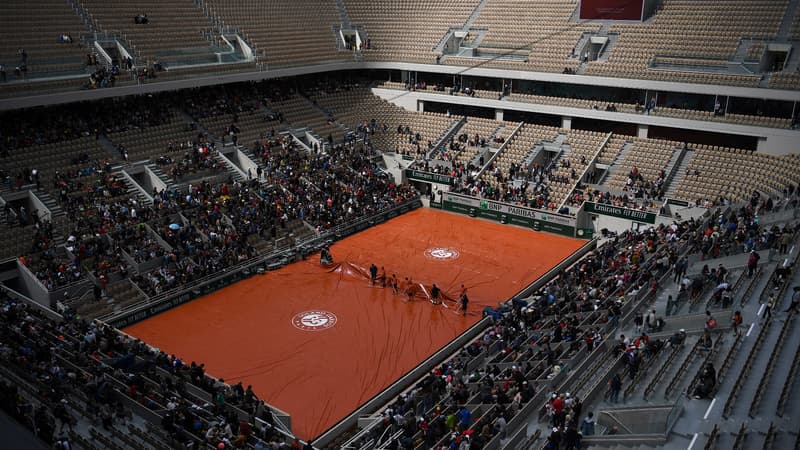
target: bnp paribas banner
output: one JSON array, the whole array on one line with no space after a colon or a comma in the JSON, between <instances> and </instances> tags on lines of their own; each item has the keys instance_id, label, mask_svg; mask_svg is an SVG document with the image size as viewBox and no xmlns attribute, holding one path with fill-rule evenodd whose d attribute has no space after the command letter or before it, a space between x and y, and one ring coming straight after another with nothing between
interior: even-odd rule
<instances>
[{"instance_id":1,"label":"bnp paribas banner","mask_svg":"<svg viewBox=\"0 0 800 450\"><path fill-rule=\"evenodd\" d=\"M643 223L651 224L655 224L656 218L656 214L645 211L619 207L611 205L591 202L584 202L584 211L588 213L611 216Z\"/></svg>"},{"instance_id":2,"label":"bnp paribas banner","mask_svg":"<svg viewBox=\"0 0 800 450\"><path fill-rule=\"evenodd\" d=\"M511 204L482 199L451 193L444 193L442 201L442 208L449 211L462 213L477 217L485 218L497 221L532 228L538 231L545 231L572 237L575 236L576 219L570 216L548 213L543 211Z\"/></svg>"}]
</instances>

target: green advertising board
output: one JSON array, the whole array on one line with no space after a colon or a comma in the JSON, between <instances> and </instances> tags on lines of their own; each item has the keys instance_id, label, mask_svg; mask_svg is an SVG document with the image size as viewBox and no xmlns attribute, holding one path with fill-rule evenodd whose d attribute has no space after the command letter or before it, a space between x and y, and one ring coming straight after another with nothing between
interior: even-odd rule
<instances>
[{"instance_id":1,"label":"green advertising board","mask_svg":"<svg viewBox=\"0 0 800 450\"><path fill-rule=\"evenodd\" d=\"M413 180L425 182L443 184L450 185L454 185L456 179L448 175L434 173L421 171L410 169L406 169L405 172L407 178Z\"/></svg>"},{"instance_id":2,"label":"green advertising board","mask_svg":"<svg viewBox=\"0 0 800 450\"><path fill-rule=\"evenodd\" d=\"M618 207L606 204L600 204L592 202L584 202L584 211L588 213L608 216L620 218L648 224L655 224L656 218L656 214L645 211L636 210L627 208Z\"/></svg>"},{"instance_id":3,"label":"green advertising board","mask_svg":"<svg viewBox=\"0 0 800 450\"><path fill-rule=\"evenodd\" d=\"M537 231L544 231L571 237L575 236L575 219L569 216L548 213L543 211L511 204L476 198L450 193L443 193L442 208L445 210L520 226L533 229Z\"/></svg>"}]
</instances>

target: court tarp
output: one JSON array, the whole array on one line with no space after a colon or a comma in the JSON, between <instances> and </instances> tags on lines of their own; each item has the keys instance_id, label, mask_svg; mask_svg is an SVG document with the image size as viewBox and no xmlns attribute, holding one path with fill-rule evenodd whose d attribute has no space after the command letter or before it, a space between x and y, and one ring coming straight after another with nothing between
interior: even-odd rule
<instances>
[{"instance_id":1,"label":"court tarp","mask_svg":"<svg viewBox=\"0 0 800 450\"><path fill-rule=\"evenodd\" d=\"M335 265L323 268L317 255L266 274L256 276L126 328L126 332L183 359L185 363L204 362L209 373L230 383L251 384L258 396L292 415L292 430L303 439L314 438L401 377L479 320L483 306L493 306L512 296L584 244L582 240L566 238L429 209L413 211L345 239L331 246ZM373 264L399 279L401 287L416 286L413 298L370 281L369 267ZM457 301L464 284L470 300L466 317L459 312ZM433 283L441 289L443 304L429 302Z\"/></svg>"}]
</instances>

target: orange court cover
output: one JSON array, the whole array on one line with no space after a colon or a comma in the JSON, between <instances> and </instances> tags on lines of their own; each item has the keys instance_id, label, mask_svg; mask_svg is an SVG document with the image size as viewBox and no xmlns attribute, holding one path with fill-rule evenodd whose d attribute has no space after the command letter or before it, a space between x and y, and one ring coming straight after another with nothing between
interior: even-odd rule
<instances>
[{"instance_id":1,"label":"orange court cover","mask_svg":"<svg viewBox=\"0 0 800 450\"><path fill-rule=\"evenodd\" d=\"M204 362L209 373L230 383L251 384L258 397L291 414L293 432L302 439L314 439L481 319L482 308L506 300L579 248L585 242L430 209L418 209L338 242L330 248L335 264L329 267L321 266L318 254L261 276L255 276L129 327L123 331L186 361ZM411 279L417 291L411 302L405 294L394 295L392 289L369 283L369 265L383 267L388 278L394 273L402 283L406 277ZM468 315L460 314L458 300L462 283L468 289ZM433 304L429 299L433 283L441 288L443 304Z\"/></svg>"}]
</instances>

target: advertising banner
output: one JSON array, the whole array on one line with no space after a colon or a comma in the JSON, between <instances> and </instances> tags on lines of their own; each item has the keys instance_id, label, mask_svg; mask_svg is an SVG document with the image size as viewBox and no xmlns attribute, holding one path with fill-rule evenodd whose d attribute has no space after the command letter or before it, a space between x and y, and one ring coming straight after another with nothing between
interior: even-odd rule
<instances>
[{"instance_id":1,"label":"advertising banner","mask_svg":"<svg viewBox=\"0 0 800 450\"><path fill-rule=\"evenodd\" d=\"M580 5L580 20L587 20L598 19L607 20L642 20L643 8L644 0L581 0Z\"/></svg>"},{"instance_id":2,"label":"advertising banner","mask_svg":"<svg viewBox=\"0 0 800 450\"><path fill-rule=\"evenodd\" d=\"M433 183L443 184L450 185L454 185L456 179L448 175L421 171L410 169L406 169L405 172L407 178L412 180Z\"/></svg>"},{"instance_id":3,"label":"advertising banner","mask_svg":"<svg viewBox=\"0 0 800 450\"><path fill-rule=\"evenodd\" d=\"M592 202L584 202L584 211L588 213L610 216L649 224L655 224L656 218L656 214L650 212L618 207L606 204L600 204Z\"/></svg>"},{"instance_id":4,"label":"advertising banner","mask_svg":"<svg viewBox=\"0 0 800 450\"><path fill-rule=\"evenodd\" d=\"M531 228L537 231L545 231L566 236L574 237L576 221L573 217L551 213L531 208L451 193L443 193L442 206L444 210L489 219L500 222Z\"/></svg>"}]
</instances>

